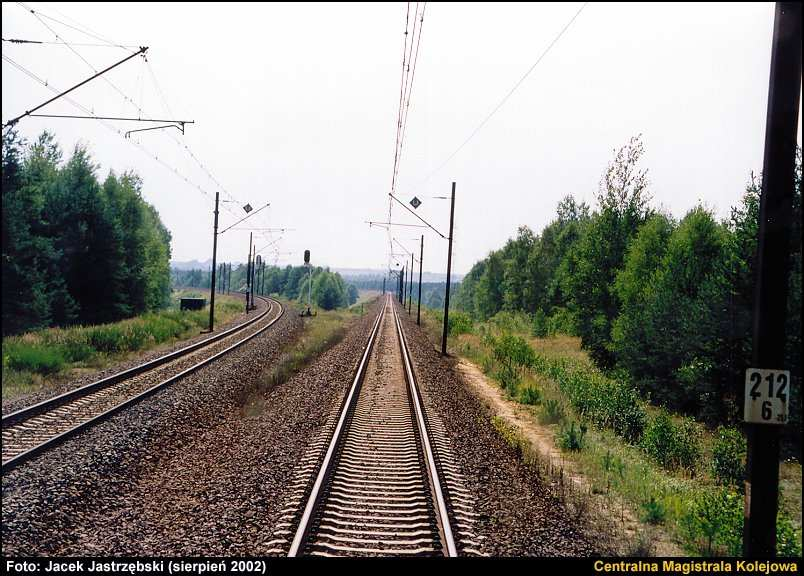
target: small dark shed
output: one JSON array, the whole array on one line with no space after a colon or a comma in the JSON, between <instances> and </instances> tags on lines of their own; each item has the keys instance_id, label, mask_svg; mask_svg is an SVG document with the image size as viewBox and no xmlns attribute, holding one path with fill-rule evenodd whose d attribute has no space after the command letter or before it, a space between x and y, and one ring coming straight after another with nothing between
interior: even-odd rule
<instances>
[{"instance_id":1,"label":"small dark shed","mask_svg":"<svg viewBox=\"0 0 804 576\"><path fill-rule=\"evenodd\" d=\"M199 310L203 309L206 305L206 298L180 298L180 310Z\"/></svg>"}]
</instances>

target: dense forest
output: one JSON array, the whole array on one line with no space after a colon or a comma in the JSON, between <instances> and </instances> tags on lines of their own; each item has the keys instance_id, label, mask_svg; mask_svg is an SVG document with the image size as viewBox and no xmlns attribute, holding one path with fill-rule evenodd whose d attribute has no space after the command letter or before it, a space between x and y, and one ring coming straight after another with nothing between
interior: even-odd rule
<instances>
[{"instance_id":1,"label":"dense forest","mask_svg":"<svg viewBox=\"0 0 804 576\"><path fill-rule=\"evenodd\" d=\"M475 320L485 320L501 312L527 313L535 335L561 332L577 335L600 367L633 384L643 396L658 404L699 417L713 424L740 420L744 370L750 363L760 180L752 175L741 200L725 221L718 221L711 210L701 204L692 208L679 220L652 205L646 172L638 167L644 150L639 136L617 151L601 181L595 210L567 195L558 205L556 218L538 234L522 226L515 237L474 265L455 296L455 308L469 313ZM801 210L801 152L797 153L787 327L786 368L793 372L792 422L788 428L800 432Z\"/></svg>"},{"instance_id":2,"label":"dense forest","mask_svg":"<svg viewBox=\"0 0 804 576\"><path fill-rule=\"evenodd\" d=\"M307 301L309 276L307 269L302 266L294 267L289 265L284 268L273 266L258 267L255 282L255 294L277 294L292 300ZM322 267L313 267L312 272L312 284L311 297L313 305L326 310L349 306L358 300L358 289L354 285L346 283L340 275ZM172 281L175 287L210 288L210 271L195 270L172 270ZM221 273L216 279L216 288L234 292L243 292L246 288L246 266L241 264L232 267L230 277ZM229 281L229 285L221 284Z\"/></svg>"},{"instance_id":3,"label":"dense forest","mask_svg":"<svg viewBox=\"0 0 804 576\"><path fill-rule=\"evenodd\" d=\"M99 168L84 145L78 144L66 163L52 133L44 132L32 143L27 143L13 130L6 130L2 140L2 332L6 335L44 327L111 322L163 307L170 297L170 235L155 209L142 199L142 180L132 171L118 176L112 171L101 183L96 174Z\"/></svg>"}]
</instances>

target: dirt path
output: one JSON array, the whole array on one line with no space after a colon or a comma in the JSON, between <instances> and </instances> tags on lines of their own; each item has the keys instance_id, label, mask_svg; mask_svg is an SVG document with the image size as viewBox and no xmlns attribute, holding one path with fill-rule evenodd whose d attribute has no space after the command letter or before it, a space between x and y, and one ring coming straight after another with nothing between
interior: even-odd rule
<instances>
[{"instance_id":1,"label":"dirt path","mask_svg":"<svg viewBox=\"0 0 804 576\"><path fill-rule=\"evenodd\" d=\"M573 483L577 491L587 494L593 501L592 509L598 513L604 520L618 519L626 540L635 541L638 535L648 529L620 499L613 495L592 494L590 481L585 477L574 462L565 458L555 442L553 430L538 423L528 407L505 398L501 389L488 381L480 369L472 363L464 359L460 359L456 366L458 371L474 393L498 416L515 429L544 463L548 464L550 469L562 471L564 480ZM664 533L655 530L650 536L654 554L658 556L684 556L683 551Z\"/></svg>"}]
</instances>

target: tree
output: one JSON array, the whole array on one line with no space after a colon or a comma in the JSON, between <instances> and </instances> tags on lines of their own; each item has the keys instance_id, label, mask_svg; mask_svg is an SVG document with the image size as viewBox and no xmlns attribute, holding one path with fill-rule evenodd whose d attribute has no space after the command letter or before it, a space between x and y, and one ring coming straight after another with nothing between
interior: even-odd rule
<instances>
[{"instance_id":1,"label":"tree","mask_svg":"<svg viewBox=\"0 0 804 576\"><path fill-rule=\"evenodd\" d=\"M721 378L717 361L718 352L724 343L718 319L722 316L728 288L726 283L727 245L726 229L716 221L710 212L699 206L689 212L670 236L660 267L653 277L654 286L645 304L645 312L642 318L647 343L638 375L648 373L654 383L651 392L660 403L694 413L707 403L706 395L716 393Z\"/></svg>"},{"instance_id":2,"label":"tree","mask_svg":"<svg viewBox=\"0 0 804 576\"><path fill-rule=\"evenodd\" d=\"M655 214L642 225L627 251L623 269L618 272L614 284L614 291L620 303L621 312L614 322L612 328L612 340L618 365L627 370L644 389L652 387L650 352L654 339L662 335L650 332L646 321L647 307L655 297L657 276L667 250L667 246L675 225L669 216L662 214Z\"/></svg>"},{"instance_id":3,"label":"tree","mask_svg":"<svg viewBox=\"0 0 804 576\"><path fill-rule=\"evenodd\" d=\"M573 272L567 279L571 310L576 316L583 345L588 348L593 358L603 366L612 366L614 358L611 340L612 325L619 312L618 303L612 288L618 271L621 267L629 241L650 214L646 171L638 169L638 163L645 149L638 135L618 151L602 179L598 196L600 211L594 215L571 256Z\"/></svg>"},{"instance_id":4,"label":"tree","mask_svg":"<svg viewBox=\"0 0 804 576\"><path fill-rule=\"evenodd\" d=\"M339 275L327 271L318 274L314 277L312 295L313 299L317 306L325 310L331 310L345 305L345 297L343 283Z\"/></svg>"},{"instance_id":5,"label":"tree","mask_svg":"<svg viewBox=\"0 0 804 576\"><path fill-rule=\"evenodd\" d=\"M485 319L492 316L502 309L503 301L503 281L504 275L503 260L499 252L494 251L487 258L484 271L478 283L474 296L474 307L477 312L479 317Z\"/></svg>"},{"instance_id":6,"label":"tree","mask_svg":"<svg viewBox=\"0 0 804 576\"><path fill-rule=\"evenodd\" d=\"M517 310L528 310L533 304L527 266L530 253L537 240L532 231L526 226L520 226L516 239L509 240L502 251L503 261L503 309L512 311Z\"/></svg>"},{"instance_id":7,"label":"tree","mask_svg":"<svg viewBox=\"0 0 804 576\"><path fill-rule=\"evenodd\" d=\"M84 146L79 145L65 165L61 165L62 154L52 134L44 132L27 148L11 129L3 135L3 333L8 334L52 325L109 322L164 305L169 293L170 235L161 223L155 210L142 200L139 177L129 172L119 179L111 172L101 187L95 175L96 168Z\"/></svg>"},{"instance_id":8,"label":"tree","mask_svg":"<svg viewBox=\"0 0 804 576\"><path fill-rule=\"evenodd\" d=\"M359 292L356 286L350 283L347 287L347 305L351 306L356 303L359 297Z\"/></svg>"}]
</instances>

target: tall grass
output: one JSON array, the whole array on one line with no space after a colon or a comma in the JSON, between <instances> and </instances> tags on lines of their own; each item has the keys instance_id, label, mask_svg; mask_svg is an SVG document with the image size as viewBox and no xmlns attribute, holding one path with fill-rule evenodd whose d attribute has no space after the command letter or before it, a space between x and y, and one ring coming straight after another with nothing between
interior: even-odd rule
<instances>
[{"instance_id":1,"label":"tall grass","mask_svg":"<svg viewBox=\"0 0 804 576\"><path fill-rule=\"evenodd\" d=\"M590 482L593 492L603 494L612 493L645 522L663 527L673 540L694 555L738 555L742 525L742 499L739 488L743 472L744 444L739 431L720 432L718 438L699 423L653 407L642 400L628 382L605 374L597 369L581 349L578 339L562 335L543 339L532 339L533 328L516 315L503 314L487 323L474 325L472 333L459 335L452 340L454 350L482 367L484 373L498 381L509 398L524 404L533 397L524 388L538 390L540 406L536 414L542 424L551 426L556 444ZM777 534L780 556L801 555L800 500L797 509L786 504L777 521ZM516 341L517 346L500 344L514 340L500 337L507 332L525 339L533 349L533 355L522 350L520 340ZM515 383L503 376L506 362L522 368ZM505 439L511 441L505 423L493 420L495 427ZM794 488L800 496L801 484L797 478ZM582 431L580 427L585 421L594 425Z\"/></svg>"},{"instance_id":2,"label":"tall grass","mask_svg":"<svg viewBox=\"0 0 804 576\"><path fill-rule=\"evenodd\" d=\"M102 365L105 361L129 353L149 349L166 342L196 334L199 329L207 326L209 319L209 310L179 311L176 300L169 309L149 313L133 318L109 324L46 329L2 339L3 397L7 398L31 388L34 383L43 384L43 378L51 377L71 368ZM244 308L236 298L219 295L215 311L215 319L218 324L228 321Z\"/></svg>"}]
</instances>

